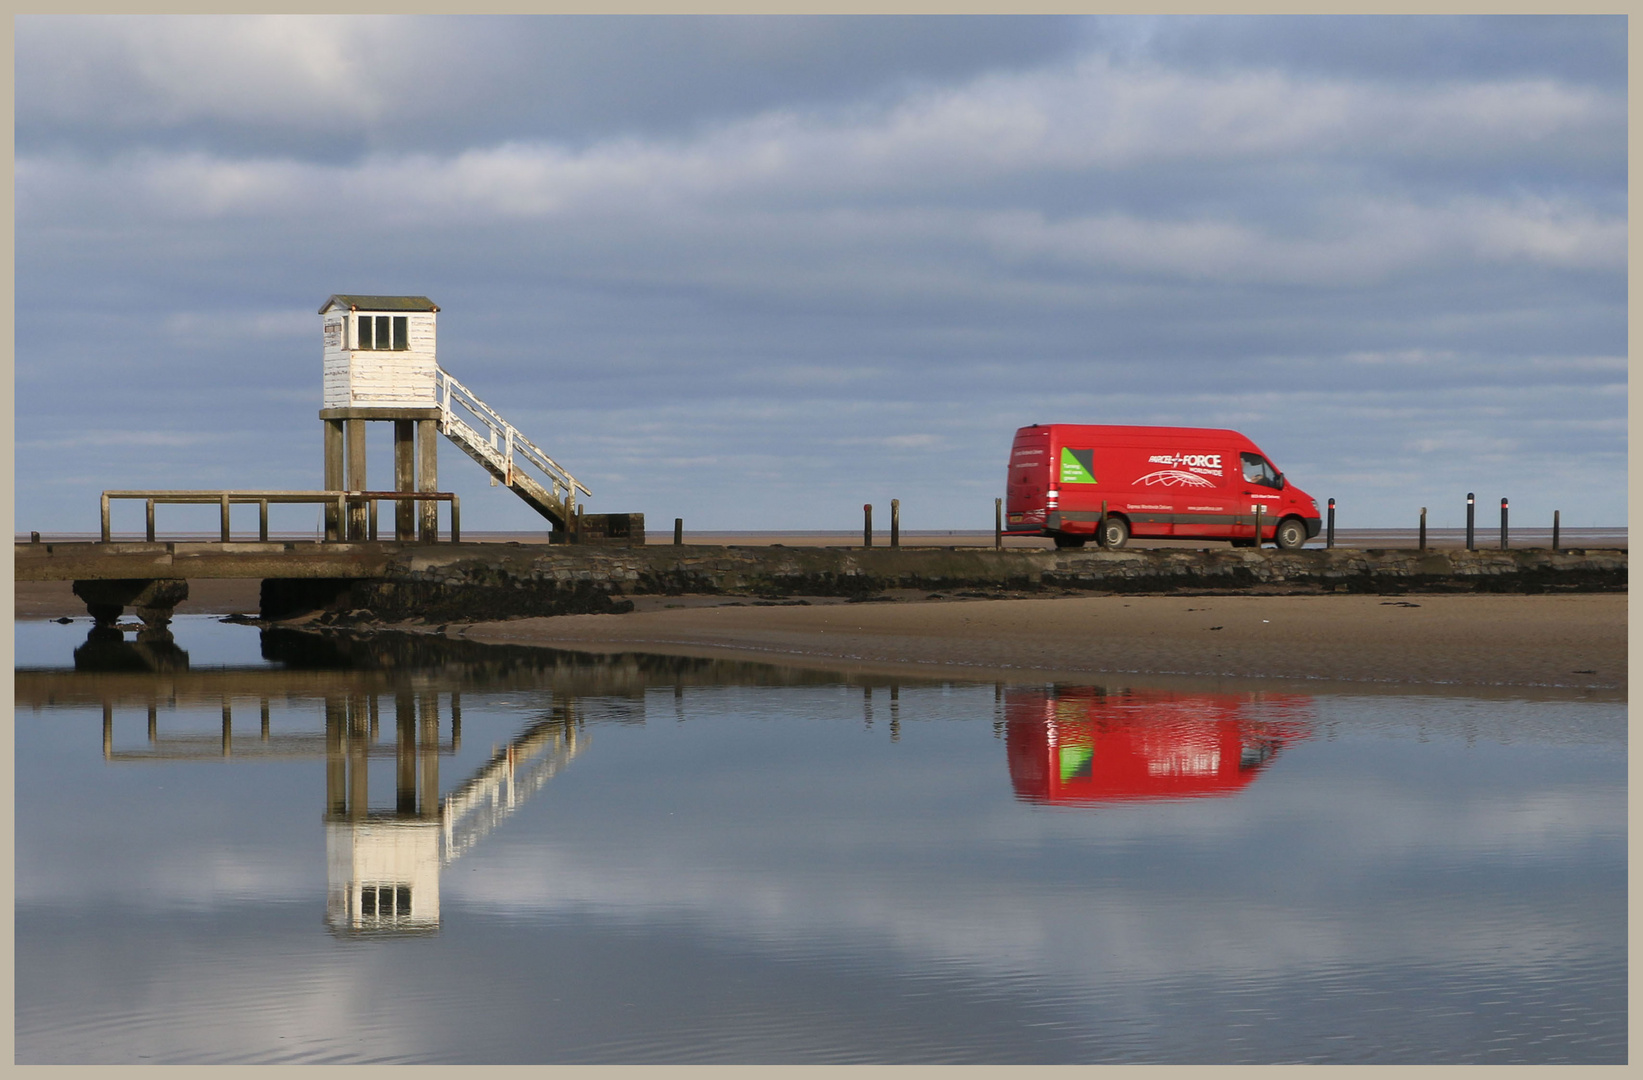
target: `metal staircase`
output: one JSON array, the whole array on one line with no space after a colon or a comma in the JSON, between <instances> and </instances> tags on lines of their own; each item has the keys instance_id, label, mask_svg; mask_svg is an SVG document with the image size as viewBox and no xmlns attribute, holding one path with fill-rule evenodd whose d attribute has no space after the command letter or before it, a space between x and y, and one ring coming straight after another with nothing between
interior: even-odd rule
<instances>
[{"instance_id":1,"label":"metal staircase","mask_svg":"<svg viewBox=\"0 0 1643 1080\"><path fill-rule=\"evenodd\" d=\"M442 368L436 368L436 391L441 411L439 428L442 433L559 530L573 530L578 490L586 497L592 493L491 408Z\"/></svg>"}]
</instances>

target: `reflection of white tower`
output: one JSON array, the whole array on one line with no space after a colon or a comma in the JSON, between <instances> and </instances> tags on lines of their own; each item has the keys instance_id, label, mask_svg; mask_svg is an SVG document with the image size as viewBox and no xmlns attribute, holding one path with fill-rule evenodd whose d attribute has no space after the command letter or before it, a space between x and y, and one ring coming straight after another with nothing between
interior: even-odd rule
<instances>
[{"instance_id":1,"label":"reflection of white tower","mask_svg":"<svg viewBox=\"0 0 1643 1080\"><path fill-rule=\"evenodd\" d=\"M438 757L456 753L460 746L460 695L450 694L450 742L440 744L440 694L402 690L390 696L373 691L329 694L324 698L325 734L271 732L268 695L260 699L260 738L235 740L230 694L221 694L222 734L160 735L157 702L148 701L148 747L115 750L113 689L128 685L119 681L103 691L103 757L110 762L149 760L250 760L324 757L326 774L327 926L342 934L433 933L441 926L440 870L470 850L536 792L587 745L574 700L556 704L441 800ZM393 807L370 807L369 763L392 755L394 768ZM392 701L393 745L378 745L379 704Z\"/></svg>"},{"instance_id":2,"label":"reflection of white tower","mask_svg":"<svg viewBox=\"0 0 1643 1080\"><path fill-rule=\"evenodd\" d=\"M533 723L445 799L438 799L438 731L437 696L416 702L403 698L396 702L398 719L396 810L368 810L365 743L359 714L345 701L329 708L327 724L329 805L326 821L327 867L326 924L335 932L354 934L436 933L440 924L440 874L442 867L465 853L547 781L586 744L577 732L573 708L557 705L551 718Z\"/></svg>"},{"instance_id":3,"label":"reflection of white tower","mask_svg":"<svg viewBox=\"0 0 1643 1080\"><path fill-rule=\"evenodd\" d=\"M365 932L375 931L404 932L437 930L440 919L439 887L441 826L436 820L368 820L362 821L328 821L326 827L328 893L325 920L331 928Z\"/></svg>"}]
</instances>

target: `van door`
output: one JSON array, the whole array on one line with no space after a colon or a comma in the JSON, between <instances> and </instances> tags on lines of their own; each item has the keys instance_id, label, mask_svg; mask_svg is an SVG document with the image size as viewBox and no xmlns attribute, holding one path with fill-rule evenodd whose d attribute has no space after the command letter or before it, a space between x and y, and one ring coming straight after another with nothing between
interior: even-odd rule
<instances>
[{"instance_id":1,"label":"van door","mask_svg":"<svg viewBox=\"0 0 1643 1080\"><path fill-rule=\"evenodd\" d=\"M1279 520L1282 502L1277 471L1260 453L1244 451L1239 454L1240 462L1241 484L1238 510L1239 522L1233 533L1235 538L1250 539L1255 538L1255 516L1258 508L1263 515L1262 538L1274 534Z\"/></svg>"}]
</instances>

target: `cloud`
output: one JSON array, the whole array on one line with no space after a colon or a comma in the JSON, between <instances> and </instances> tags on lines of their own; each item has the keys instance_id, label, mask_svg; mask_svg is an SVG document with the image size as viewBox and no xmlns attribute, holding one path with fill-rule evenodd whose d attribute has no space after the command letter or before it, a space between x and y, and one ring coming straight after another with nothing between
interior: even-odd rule
<instances>
[{"instance_id":1,"label":"cloud","mask_svg":"<svg viewBox=\"0 0 1643 1080\"><path fill-rule=\"evenodd\" d=\"M71 423L105 427L134 401L179 429L190 410L232 415L236 394L257 395L271 431L312 422L301 401L316 390L313 306L332 291L425 293L440 302L441 358L578 475L609 474L600 496L674 517L677 484L659 485L643 454L726 463L695 478L692 515L731 513L746 462L778 478L767 511L832 519L841 511L807 495L826 476L874 477L885 439L942 438L895 449L928 470L897 470L898 498L953 507L942 528L973 520L953 475L986 485L1015 425L1058 418L1241 425L1284 461L1311 459L1319 484L1358 483L1359 462L1453 436L1517 445L1540 424L1561 432L1538 449L1614 520L1624 516L1623 449L1626 319L1625 77L1612 67L1618 20L657 20L327 19L273 23L233 20L20 19L17 165L18 381L32 396L18 426L25 445ZM25 501L53 489L26 476L45 463L19 462ZM176 61L215 39L220 50L189 70ZM82 35L88 60L55 68ZM485 528L496 499L481 500L471 527Z\"/></svg>"}]
</instances>

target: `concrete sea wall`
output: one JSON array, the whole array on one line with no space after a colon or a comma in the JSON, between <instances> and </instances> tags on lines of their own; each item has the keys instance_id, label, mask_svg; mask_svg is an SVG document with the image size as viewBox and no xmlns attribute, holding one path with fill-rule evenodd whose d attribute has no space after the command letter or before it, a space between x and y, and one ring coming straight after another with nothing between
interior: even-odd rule
<instances>
[{"instance_id":1,"label":"concrete sea wall","mask_svg":"<svg viewBox=\"0 0 1643 1080\"><path fill-rule=\"evenodd\" d=\"M263 586L263 615L273 619L320 609L359 619L453 621L628 610L634 595L718 594L771 602L810 596L868 599L891 590L992 595L1060 595L1070 593L1254 592L1266 593L1593 592L1627 590L1626 550L1380 550L1164 549L996 551L976 548L570 547L506 544L445 544L389 552L370 579L268 579Z\"/></svg>"}]
</instances>

